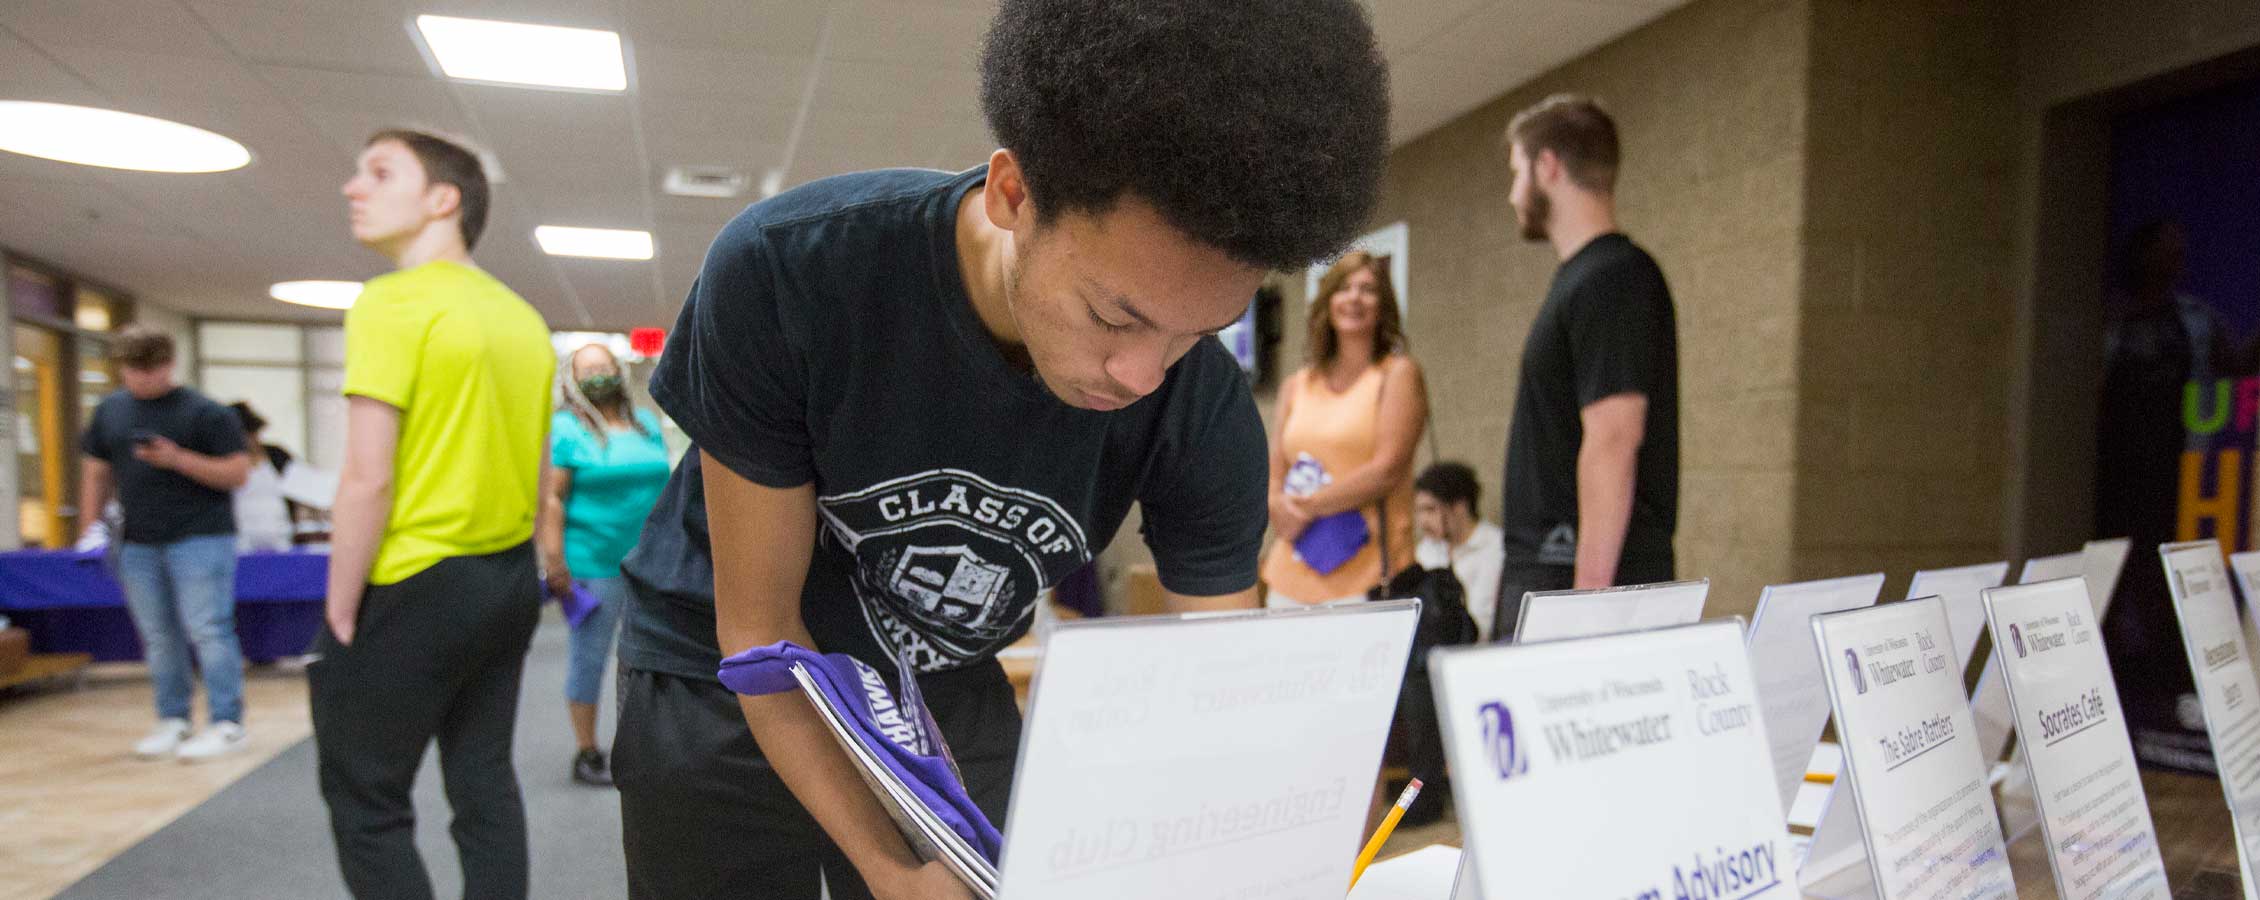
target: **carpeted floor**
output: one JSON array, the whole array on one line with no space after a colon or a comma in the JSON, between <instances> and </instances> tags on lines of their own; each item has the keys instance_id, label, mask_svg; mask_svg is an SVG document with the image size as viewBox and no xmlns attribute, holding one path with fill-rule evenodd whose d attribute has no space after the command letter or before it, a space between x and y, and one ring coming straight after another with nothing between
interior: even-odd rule
<instances>
[{"instance_id":1,"label":"carpeted floor","mask_svg":"<svg viewBox=\"0 0 2260 900\"><path fill-rule=\"evenodd\" d=\"M316 789L315 750L310 739L286 751L94 871L58 897L89 900L140 897L186 900L241 900L245 898L346 898L338 873L324 806ZM567 772L574 747L562 697L568 631L552 609L536 635L523 679L515 752L521 787L527 805L532 861L532 896L544 898L618 898L626 895L616 793L572 783ZM417 784L418 845L439 897L460 896L460 875L447 828L449 814L434 756L428 752ZM609 744L612 696L607 677L600 733Z\"/></svg>"}]
</instances>

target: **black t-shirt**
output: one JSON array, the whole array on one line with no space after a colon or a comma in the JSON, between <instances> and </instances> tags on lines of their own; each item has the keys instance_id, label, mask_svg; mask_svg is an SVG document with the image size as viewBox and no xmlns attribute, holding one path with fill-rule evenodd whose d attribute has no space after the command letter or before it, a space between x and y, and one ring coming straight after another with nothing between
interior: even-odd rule
<instances>
[{"instance_id":1,"label":"black t-shirt","mask_svg":"<svg viewBox=\"0 0 2260 900\"><path fill-rule=\"evenodd\" d=\"M653 398L707 454L747 479L776 488L814 483L822 524L802 595L802 615L821 652L848 652L889 673L898 647L925 673L979 664L1026 631L1037 596L1106 547L1135 499L1165 587L1187 596L1231 593L1253 586L1266 512L1266 438L1244 378L1220 343L1204 339L1172 368L1159 390L1122 410L1102 413L1068 407L1006 359L984 329L962 282L954 237L959 201L986 178L984 167L959 174L912 170L875 171L819 181L751 206L716 237L650 382ZM623 569L636 590L624 620L621 657L631 667L713 681L718 665L711 561L699 458L694 451L678 466Z\"/></svg>"},{"instance_id":2,"label":"black t-shirt","mask_svg":"<svg viewBox=\"0 0 2260 900\"><path fill-rule=\"evenodd\" d=\"M110 464L124 516L124 541L160 545L196 536L231 534L235 532L230 492L210 488L179 472L159 469L139 461L133 454L135 434L153 433L201 455L222 456L248 452L248 441L234 412L189 388L178 387L159 398L142 400L123 390L108 395L97 405L81 442L82 452ZM99 515L99 511L82 511L82 515Z\"/></svg>"},{"instance_id":3,"label":"black t-shirt","mask_svg":"<svg viewBox=\"0 0 2260 900\"><path fill-rule=\"evenodd\" d=\"M1677 355L1674 308L1666 281L1653 259L1624 235L1608 233L1589 242L1559 268L1526 342L1506 458L1502 525L1509 564L1574 565L1578 523L1577 460L1583 437L1581 414L1585 406L1616 394L1639 393L1648 398L1644 437L1638 452L1632 510L1615 584L1647 583L1672 579L1679 467Z\"/></svg>"}]
</instances>

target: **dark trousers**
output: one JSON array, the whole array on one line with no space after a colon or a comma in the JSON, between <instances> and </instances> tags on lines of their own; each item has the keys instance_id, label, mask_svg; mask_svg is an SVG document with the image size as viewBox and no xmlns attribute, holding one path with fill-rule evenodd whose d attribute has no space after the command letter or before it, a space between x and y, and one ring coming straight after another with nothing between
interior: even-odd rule
<instances>
[{"instance_id":1,"label":"dark trousers","mask_svg":"<svg viewBox=\"0 0 2260 900\"><path fill-rule=\"evenodd\" d=\"M1518 617L1525 593L1564 590L1574 586L1574 567L1568 566L1531 563L1518 563L1510 560L1502 567L1500 588L1497 596L1493 624L1493 641L1503 643L1512 642L1518 623Z\"/></svg>"},{"instance_id":2,"label":"dark trousers","mask_svg":"<svg viewBox=\"0 0 2260 900\"><path fill-rule=\"evenodd\" d=\"M396 584L368 587L359 611L352 645L342 647L326 627L316 645L321 657L307 668L321 792L327 806L345 885L356 898L432 898L434 890L414 844L413 781L427 745L436 739L467 898L526 898L528 891L528 848L524 809L511 758L522 663L538 618L540 601L534 557L529 543L488 556L448 558Z\"/></svg>"},{"instance_id":3,"label":"dark trousers","mask_svg":"<svg viewBox=\"0 0 2260 900\"><path fill-rule=\"evenodd\" d=\"M618 673L619 721L611 768L620 793L629 896L641 900L699 900L703 898L760 898L764 900L816 900L820 872L834 900L868 900L872 895L855 869L793 795L758 750L734 694L716 682L622 667ZM968 671L921 678L921 693L942 729L976 804L1001 828L1004 820L1022 723L1011 686L993 661Z\"/></svg>"}]
</instances>

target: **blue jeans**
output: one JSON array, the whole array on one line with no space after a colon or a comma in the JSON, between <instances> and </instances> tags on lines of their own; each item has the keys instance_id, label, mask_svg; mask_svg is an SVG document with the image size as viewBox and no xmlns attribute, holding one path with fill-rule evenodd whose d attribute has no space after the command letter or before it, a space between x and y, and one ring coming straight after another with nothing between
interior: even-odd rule
<instances>
[{"instance_id":1,"label":"blue jeans","mask_svg":"<svg viewBox=\"0 0 2260 900\"><path fill-rule=\"evenodd\" d=\"M242 722L243 662L235 626L234 582L237 559L234 534L195 536L167 544L125 543L119 550L119 575L154 684L158 717L189 719L192 699L191 643L204 678L211 722Z\"/></svg>"},{"instance_id":2,"label":"blue jeans","mask_svg":"<svg viewBox=\"0 0 2260 900\"><path fill-rule=\"evenodd\" d=\"M581 581L600 602L571 633L569 648L569 664L565 692L568 702L595 705L599 699L603 672L617 634L624 607L628 602L628 584L623 576Z\"/></svg>"}]
</instances>

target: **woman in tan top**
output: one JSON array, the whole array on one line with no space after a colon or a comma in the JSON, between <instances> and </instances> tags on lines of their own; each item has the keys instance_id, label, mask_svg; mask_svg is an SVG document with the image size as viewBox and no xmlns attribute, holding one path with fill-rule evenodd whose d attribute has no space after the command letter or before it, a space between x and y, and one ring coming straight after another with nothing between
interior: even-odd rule
<instances>
[{"instance_id":1,"label":"woman in tan top","mask_svg":"<svg viewBox=\"0 0 2260 900\"><path fill-rule=\"evenodd\" d=\"M1262 568L1271 607L1359 598L1383 580L1383 534L1389 574L1414 564L1412 457L1427 416L1426 392L1420 369L1407 353L1386 259L1357 250L1342 257L1322 276L1308 322L1310 363L1282 383L1270 470L1270 513L1275 539ZM1348 559L1325 573L1298 556L1295 540L1314 522L1347 511L1363 516L1367 538Z\"/></svg>"}]
</instances>

